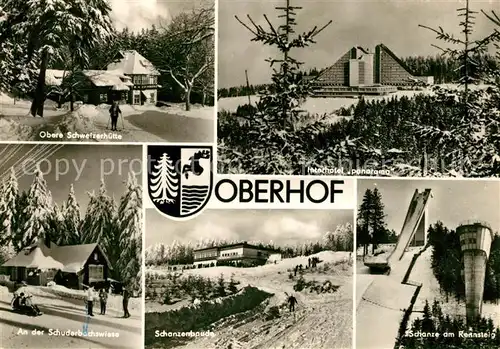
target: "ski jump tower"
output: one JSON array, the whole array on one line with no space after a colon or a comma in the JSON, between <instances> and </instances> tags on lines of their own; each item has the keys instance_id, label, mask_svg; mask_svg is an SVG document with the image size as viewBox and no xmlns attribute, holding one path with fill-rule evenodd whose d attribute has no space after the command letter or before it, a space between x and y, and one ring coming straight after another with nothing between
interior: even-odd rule
<instances>
[{"instance_id":1,"label":"ski jump tower","mask_svg":"<svg viewBox=\"0 0 500 349\"><path fill-rule=\"evenodd\" d=\"M468 323L471 323L481 316L482 309L485 275L487 261L489 257L491 244L493 237L493 231L487 223L479 221L469 221L460 225L456 230L459 235L461 250L463 254L466 301L466 318Z\"/></svg>"}]
</instances>

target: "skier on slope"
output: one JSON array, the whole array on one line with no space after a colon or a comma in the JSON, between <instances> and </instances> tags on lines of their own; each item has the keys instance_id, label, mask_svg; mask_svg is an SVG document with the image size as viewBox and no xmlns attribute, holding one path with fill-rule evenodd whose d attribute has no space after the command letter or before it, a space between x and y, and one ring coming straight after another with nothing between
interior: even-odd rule
<instances>
[{"instance_id":1,"label":"skier on slope","mask_svg":"<svg viewBox=\"0 0 500 349\"><path fill-rule=\"evenodd\" d=\"M292 295L290 295L287 300L287 301L289 305L289 310L291 313L295 311L295 306L298 302L296 298Z\"/></svg>"}]
</instances>

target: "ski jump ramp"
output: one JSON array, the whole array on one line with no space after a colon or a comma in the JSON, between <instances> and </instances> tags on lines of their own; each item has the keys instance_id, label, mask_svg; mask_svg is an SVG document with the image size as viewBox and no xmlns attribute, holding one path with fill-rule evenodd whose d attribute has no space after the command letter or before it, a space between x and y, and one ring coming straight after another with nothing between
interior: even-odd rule
<instances>
[{"instance_id":1,"label":"ski jump ramp","mask_svg":"<svg viewBox=\"0 0 500 349\"><path fill-rule=\"evenodd\" d=\"M417 188L410 202L406 217L395 248L385 261L376 257L367 259L363 263L370 268L385 269L389 268L397 262L401 260L405 252L411 246L426 246L427 226L427 208L429 200L431 196L431 189L426 189L420 193Z\"/></svg>"}]
</instances>

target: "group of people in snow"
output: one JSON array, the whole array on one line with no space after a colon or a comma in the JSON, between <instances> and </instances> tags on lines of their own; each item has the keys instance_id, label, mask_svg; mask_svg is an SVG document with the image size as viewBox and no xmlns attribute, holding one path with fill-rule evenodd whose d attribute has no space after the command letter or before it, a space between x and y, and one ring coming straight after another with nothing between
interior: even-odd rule
<instances>
[{"instance_id":1,"label":"group of people in snow","mask_svg":"<svg viewBox=\"0 0 500 349\"><path fill-rule=\"evenodd\" d=\"M18 294L14 294L14 299L12 305L13 309L16 310L21 311L25 313L32 314L37 316L42 315L42 313L36 304L33 302L32 295L28 294L23 293L25 292L21 292Z\"/></svg>"},{"instance_id":2,"label":"group of people in snow","mask_svg":"<svg viewBox=\"0 0 500 349\"><path fill-rule=\"evenodd\" d=\"M100 302L100 315L105 315L106 311L108 296L108 292L103 287L99 291L96 298L96 292L93 286L89 286L86 293L86 297L87 315L94 317L93 311L94 301L97 297ZM131 295L126 285L124 285L122 294L123 300L122 298L123 316L125 319L131 316L128 309L129 300Z\"/></svg>"}]
</instances>

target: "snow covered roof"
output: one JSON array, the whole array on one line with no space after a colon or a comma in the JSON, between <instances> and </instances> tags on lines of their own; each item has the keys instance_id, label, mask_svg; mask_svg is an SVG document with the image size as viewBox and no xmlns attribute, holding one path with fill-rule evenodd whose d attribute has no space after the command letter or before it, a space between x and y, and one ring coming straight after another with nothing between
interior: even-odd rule
<instances>
[{"instance_id":1,"label":"snow covered roof","mask_svg":"<svg viewBox=\"0 0 500 349\"><path fill-rule=\"evenodd\" d=\"M47 69L46 72L45 84L49 86L59 86L62 84L63 78L64 77L68 75L68 72L61 70L51 69Z\"/></svg>"},{"instance_id":2,"label":"snow covered roof","mask_svg":"<svg viewBox=\"0 0 500 349\"><path fill-rule=\"evenodd\" d=\"M113 70L120 69L124 74L133 75L160 75L158 71L151 62L144 57L135 50L120 51L118 57L121 57L119 61L109 64L107 68L109 70Z\"/></svg>"},{"instance_id":3,"label":"snow covered roof","mask_svg":"<svg viewBox=\"0 0 500 349\"><path fill-rule=\"evenodd\" d=\"M124 75L122 71L118 70L85 70L81 72L85 75L85 76L89 78L94 85L100 87L107 86L111 87L116 85L123 86L133 86L130 77Z\"/></svg>"},{"instance_id":4,"label":"snow covered roof","mask_svg":"<svg viewBox=\"0 0 500 349\"><path fill-rule=\"evenodd\" d=\"M73 273L79 273L84 267L89 258L97 247L105 259L109 268L113 269L109 260L104 252L97 243L77 245L59 246L52 244L50 249L43 241L39 240L36 244L27 248L20 252L14 257L2 265L5 267L20 267L46 269L60 269L64 272Z\"/></svg>"},{"instance_id":5,"label":"snow covered roof","mask_svg":"<svg viewBox=\"0 0 500 349\"><path fill-rule=\"evenodd\" d=\"M61 269L63 266L63 264L55 260L52 256L45 254L39 246L34 248L28 248L23 250L14 257L6 262L3 266L6 267L21 267L43 269Z\"/></svg>"}]
</instances>

